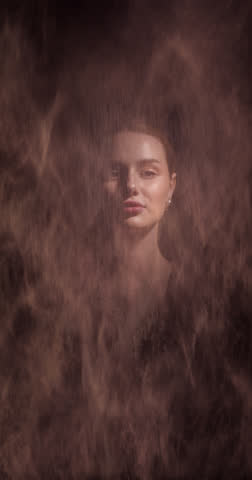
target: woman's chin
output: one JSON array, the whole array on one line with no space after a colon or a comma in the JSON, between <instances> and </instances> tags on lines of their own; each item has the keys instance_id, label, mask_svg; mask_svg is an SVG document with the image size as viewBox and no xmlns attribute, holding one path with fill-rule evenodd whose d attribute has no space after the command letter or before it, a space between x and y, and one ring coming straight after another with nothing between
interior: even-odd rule
<instances>
[{"instance_id":1,"label":"woman's chin","mask_svg":"<svg viewBox=\"0 0 252 480\"><path fill-rule=\"evenodd\" d=\"M155 224L144 222L141 218L131 217L123 220L123 228L129 232L133 233L141 234L141 236L146 234L155 227Z\"/></svg>"},{"instance_id":2,"label":"woman's chin","mask_svg":"<svg viewBox=\"0 0 252 480\"><path fill-rule=\"evenodd\" d=\"M125 226L135 228L144 228L145 226L142 220L137 216L132 216L130 217L124 218L123 223Z\"/></svg>"}]
</instances>

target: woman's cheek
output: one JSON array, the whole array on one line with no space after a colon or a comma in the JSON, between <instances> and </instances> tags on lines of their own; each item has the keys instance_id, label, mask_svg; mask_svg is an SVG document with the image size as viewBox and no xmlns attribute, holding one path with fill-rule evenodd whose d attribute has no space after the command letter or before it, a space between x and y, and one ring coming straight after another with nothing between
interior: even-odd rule
<instances>
[{"instance_id":1,"label":"woman's cheek","mask_svg":"<svg viewBox=\"0 0 252 480\"><path fill-rule=\"evenodd\" d=\"M168 196L169 191L166 184L163 183L165 182L159 182L154 186L153 186L151 198L152 203L158 216L162 216L164 212Z\"/></svg>"},{"instance_id":2,"label":"woman's cheek","mask_svg":"<svg viewBox=\"0 0 252 480\"><path fill-rule=\"evenodd\" d=\"M158 203L162 203L164 199L168 194L168 189L164 182L160 181L155 181L149 186L148 193L149 197L153 202Z\"/></svg>"},{"instance_id":3,"label":"woman's cheek","mask_svg":"<svg viewBox=\"0 0 252 480\"><path fill-rule=\"evenodd\" d=\"M115 195L117 191L117 186L115 182L106 182L104 186L104 189L107 194L111 195Z\"/></svg>"}]
</instances>

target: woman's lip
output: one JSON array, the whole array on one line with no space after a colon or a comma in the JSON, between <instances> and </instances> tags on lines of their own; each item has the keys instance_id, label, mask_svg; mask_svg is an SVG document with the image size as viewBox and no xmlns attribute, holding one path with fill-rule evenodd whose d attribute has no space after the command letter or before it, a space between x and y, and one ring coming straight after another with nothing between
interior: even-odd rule
<instances>
[{"instance_id":1,"label":"woman's lip","mask_svg":"<svg viewBox=\"0 0 252 480\"><path fill-rule=\"evenodd\" d=\"M143 209L144 207L139 205L137 206L124 206L124 210L127 211L139 211Z\"/></svg>"},{"instance_id":2,"label":"woman's lip","mask_svg":"<svg viewBox=\"0 0 252 480\"><path fill-rule=\"evenodd\" d=\"M127 202L123 202L124 209L125 208L133 208L137 207L135 208L141 207L139 208L144 208L144 206L140 203L132 201L125 201Z\"/></svg>"},{"instance_id":3,"label":"woman's lip","mask_svg":"<svg viewBox=\"0 0 252 480\"><path fill-rule=\"evenodd\" d=\"M139 214L143 211L144 207L140 205L136 206L129 206L125 205L123 209L124 213L128 216L134 216Z\"/></svg>"}]
</instances>

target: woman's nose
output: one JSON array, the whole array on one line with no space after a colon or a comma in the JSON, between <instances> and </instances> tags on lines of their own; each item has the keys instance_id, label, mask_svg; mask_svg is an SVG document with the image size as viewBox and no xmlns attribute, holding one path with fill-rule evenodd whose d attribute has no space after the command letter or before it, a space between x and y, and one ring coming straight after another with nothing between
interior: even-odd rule
<instances>
[{"instance_id":1,"label":"woman's nose","mask_svg":"<svg viewBox=\"0 0 252 480\"><path fill-rule=\"evenodd\" d=\"M127 178L126 180L126 184L127 192L129 192L131 194L136 194L137 192L137 183L136 174L135 176L134 172L128 172Z\"/></svg>"}]
</instances>

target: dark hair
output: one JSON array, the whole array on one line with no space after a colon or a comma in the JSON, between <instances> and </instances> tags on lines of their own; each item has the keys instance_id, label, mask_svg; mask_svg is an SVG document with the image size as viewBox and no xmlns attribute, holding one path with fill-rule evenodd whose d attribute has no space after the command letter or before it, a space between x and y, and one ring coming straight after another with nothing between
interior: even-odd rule
<instances>
[{"instance_id":1,"label":"dark hair","mask_svg":"<svg viewBox=\"0 0 252 480\"><path fill-rule=\"evenodd\" d=\"M109 151L111 147L111 142L114 136L120 132L125 130L148 134L158 138L164 146L167 156L167 160L170 172L175 170L176 159L181 150L182 144L181 115L179 107L175 105L165 109L157 108L151 105L144 105L144 107L121 109L117 110L115 115L112 114L109 119L103 135L104 135L103 146L105 146L105 150Z\"/></svg>"}]
</instances>

